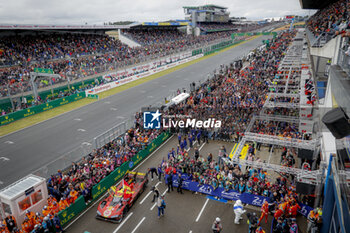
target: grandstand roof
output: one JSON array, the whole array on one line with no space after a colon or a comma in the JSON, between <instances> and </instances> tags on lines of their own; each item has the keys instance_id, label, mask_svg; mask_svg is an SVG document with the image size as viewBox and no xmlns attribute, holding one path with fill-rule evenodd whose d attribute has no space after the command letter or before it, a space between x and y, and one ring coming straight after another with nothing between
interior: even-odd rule
<instances>
[{"instance_id":1,"label":"grandstand roof","mask_svg":"<svg viewBox=\"0 0 350 233\"><path fill-rule=\"evenodd\" d=\"M17 24L0 24L0 30L63 30L61 29L68 30L74 30L89 29L93 30L100 29L104 30L117 29L124 29L140 25L140 23L131 23L133 24L125 25L33 25L25 24L21 25Z\"/></svg>"},{"instance_id":2,"label":"grandstand roof","mask_svg":"<svg viewBox=\"0 0 350 233\"><path fill-rule=\"evenodd\" d=\"M302 9L322 9L329 5L330 4L338 1L340 0L299 0L300 4Z\"/></svg>"},{"instance_id":3,"label":"grandstand roof","mask_svg":"<svg viewBox=\"0 0 350 233\"><path fill-rule=\"evenodd\" d=\"M143 22L139 25L146 26L186 26L190 24L190 22L188 21L186 22Z\"/></svg>"},{"instance_id":4,"label":"grandstand roof","mask_svg":"<svg viewBox=\"0 0 350 233\"><path fill-rule=\"evenodd\" d=\"M197 6L185 6L182 8L189 9L199 9L200 7L202 8L206 7L205 8L213 7L214 8L224 9L227 9L227 7L224 7L212 4L207 4L209 5Z\"/></svg>"}]
</instances>

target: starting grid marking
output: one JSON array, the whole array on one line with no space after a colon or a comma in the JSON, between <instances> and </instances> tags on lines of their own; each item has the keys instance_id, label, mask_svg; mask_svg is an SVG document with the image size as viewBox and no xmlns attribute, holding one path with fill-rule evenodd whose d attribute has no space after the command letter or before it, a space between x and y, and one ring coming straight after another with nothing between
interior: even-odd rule
<instances>
[{"instance_id":1,"label":"starting grid marking","mask_svg":"<svg viewBox=\"0 0 350 233\"><path fill-rule=\"evenodd\" d=\"M3 143L8 144L14 144L14 142L12 141L6 141Z\"/></svg>"},{"instance_id":2,"label":"starting grid marking","mask_svg":"<svg viewBox=\"0 0 350 233\"><path fill-rule=\"evenodd\" d=\"M5 162L9 161L10 159L6 157L0 157L0 161L1 160Z\"/></svg>"},{"instance_id":3,"label":"starting grid marking","mask_svg":"<svg viewBox=\"0 0 350 233\"><path fill-rule=\"evenodd\" d=\"M113 233L119 232L118 231L125 223L133 214L133 212L131 212L122 222L121 224L120 222L120 224L115 230Z\"/></svg>"},{"instance_id":4,"label":"starting grid marking","mask_svg":"<svg viewBox=\"0 0 350 233\"><path fill-rule=\"evenodd\" d=\"M131 233L134 233L142 223L146 218L147 217L143 217L142 219L137 225Z\"/></svg>"},{"instance_id":5,"label":"starting grid marking","mask_svg":"<svg viewBox=\"0 0 350 233\"><path fill-rule=\"evenodd\" d=\"M77 129L77 131L82 132L86 132L86 130L84 129Z\"/></svg>"}]
</instances>

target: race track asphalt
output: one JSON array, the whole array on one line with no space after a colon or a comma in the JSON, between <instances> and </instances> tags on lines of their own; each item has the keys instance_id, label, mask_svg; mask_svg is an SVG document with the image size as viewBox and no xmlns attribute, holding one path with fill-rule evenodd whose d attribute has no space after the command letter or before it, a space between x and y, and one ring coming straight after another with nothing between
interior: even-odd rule
<instances>
[{"instance_id":1,"label":"race track asphalt","mask_svg":"<svg viewBox=\"0 0 350 233\"><path fill-rule=\"evenodd\" d=\"M92 139L114 126L129 118L142 107L152 105L163 102L164 98L168 96L179 88L184 88L189 89L189 84L204 79L222 64L227 64L240 57L246 54L251 50L262 44L262 40L267 38L263 36L239 45L231 49L189 66L166 75L160 78L152 80L88 105L8 135L0 138L0 189L31 173L80 146L85 142L92 142ZM58 168L49 168L48 174L52 174Z\"/></svg>"}]
</instances>

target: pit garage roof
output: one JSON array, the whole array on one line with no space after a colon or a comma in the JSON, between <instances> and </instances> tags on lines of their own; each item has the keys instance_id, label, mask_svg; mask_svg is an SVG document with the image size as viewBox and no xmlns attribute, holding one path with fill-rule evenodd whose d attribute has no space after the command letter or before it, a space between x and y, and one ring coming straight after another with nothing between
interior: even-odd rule
<instances>
[{"instance_id":1,"label":"pit garage roof","mask_svg":"<svg viewBox=\"0 0 350 233\"><path fill-rule=\"evenodd\" d=\"M338 1L340 0L299 0L300 4L302 9L322 9L329 5L330 4Z\"/></svg>"},{"instance_id":2,"label":"pit garage roof","mask_svg":"<svg viewBox=\"0 0 350 233\"><path fill-rule=\"evenodd\" d=\"M45 181L45 179L41 177L33 175L29 175L12 184L5 188L0 191L0 198L4 198L8 200L12 200L23 194L27 190L39 184L43 181Z\"/></svg>"}]
</instances>

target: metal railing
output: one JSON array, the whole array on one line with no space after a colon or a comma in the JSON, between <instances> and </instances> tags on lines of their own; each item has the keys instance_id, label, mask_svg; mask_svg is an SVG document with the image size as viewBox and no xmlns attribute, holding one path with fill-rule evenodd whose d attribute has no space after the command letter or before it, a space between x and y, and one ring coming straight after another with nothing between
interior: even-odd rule
<instances>
[{"instance_id":1,"label":"metal railing","mask_svg":"<svg viewBox=\"0 0 350 233\"><path fill-rule=\"evenodd\" d=\"M350 76L350 49L344 49L340 48L339 55L338 65Z\"/></svg>"},{"instance_id":2,"label":"metal railing","mask_svg":"<svg viewBox=\"0 0 350 233\"><path fill-rule=\"evenodd\" d=\"M316 36L307 28L305 29L306 33L310 43L311 47L322 47L329 41L334 37L334 33L323 32Z\"/></svg>"},{"instance_id":3,"label":"metal railing","mask_svg":"<svg viewBox=\"0 0 350 233\"><path fill-rule=\"evenodd\" d=\"M96 149L100 148L125 133L128 128L127 127L127 123L125 122L123 122L115 126L103 133L99 135L93 139L93 148Z\"/></svg>"},{"instance_id":4,"label":"metal railing","mask_svg":"<svg viewBox=\"0 0 350 233\"><path fill-rule=\"evenodd\" d=\"M84 142L83 144L71 151L63 155L51 162L43 166L34 172L32 173L35 175L40 176L45 178L49 178L52 174L56 174L58 170L63 170L69 167L73 162L77 162L79 161L85 156L92 152L93 148L92 149L92 144L88 142Z\"/></svg>"}]
</instances>

